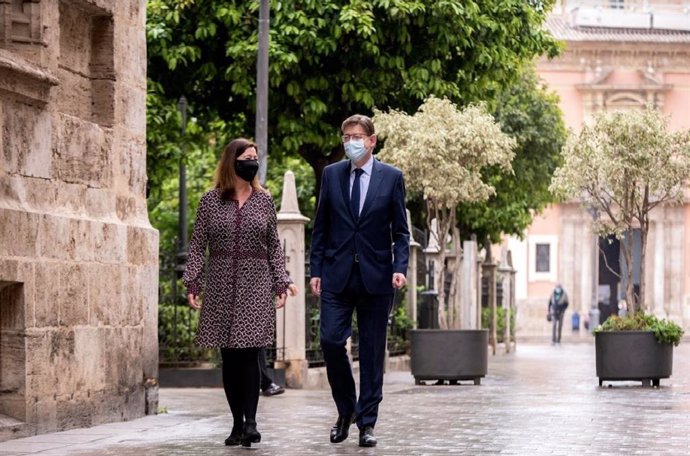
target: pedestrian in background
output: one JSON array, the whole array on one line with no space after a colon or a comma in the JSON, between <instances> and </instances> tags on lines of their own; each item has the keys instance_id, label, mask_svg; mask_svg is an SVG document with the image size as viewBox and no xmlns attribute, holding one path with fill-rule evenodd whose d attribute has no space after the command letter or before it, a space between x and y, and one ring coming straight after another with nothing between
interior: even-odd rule
<instances>
[{"instance_id":1,"label":"pedestrian in background","mask_svg":"<svg viewBox=\"0 0 690 456\"><path fill-rule=\"evenodd\" d=\"M348 160L327 166L324 170L312 236L310 264L311 277L310 286L314 294L321 297L321 314L320 337L329 383L339 416L330 433L330 442L337 443L347 439L351 423L356 422L359 429L359 447L374 447L377 443L374 433L382 391L387 322L395 290L405 286L409 252L409 236L405 205L405 190L402 172L373 158L376 137L372 120L365 115L353 115L342 123L342 140ZM359 335L360 394L357 400L355 382L346 349L346 341L352 332L352 318L356 310Z\"/></svg>"},{"instance_id":2,"label":"pedestrian in background","mask_svg":"<svg viewBox=\"0 0 690 456\"><path fill-rule=\"evenodd\" d=\"M187 265L183 280L188 292L188 304L193 309L201 311L195 342L202 347L220 349L222 360L222 374L224 389L233 417L232 431L224 444L249 446L261 440L256 421L260 384L259 351L274 342L275 309L284 306L288 292L293 296L298 291L286 272L283 251L278 237L276 210L271 196L262 188L256 175L259 168L257 146L250 141L240 138L232 141L226 146L216 169L214 188L203 195L199 204L187 259ZM203 290L203 299L199 298Z\"/></svg>"},{"instance_id":3,"label":"pedestrian in background","mask_svg":"<svg viewBox=\"0 0 690 456\"><path fill-rule=\"evenodd\" d=\"M561 284L557 284L550 296L547 312L547 320L552 321L552 344L560 344L562 331L563 321L565 311L568 306L568 296Z\"/></svg>"},{"instance_id":4,"label":"pedestrian in background","mask_svg":"<svg viewBox=\"0 0 690 456\"><path fill-rule=\"evenodd\" d=\"M260 382L260 387L263 395L268 397L283 394L286 390L275 382L268 371L266 351L267 351L265 347L259 351Z\"/></svg>"}]
</instances>

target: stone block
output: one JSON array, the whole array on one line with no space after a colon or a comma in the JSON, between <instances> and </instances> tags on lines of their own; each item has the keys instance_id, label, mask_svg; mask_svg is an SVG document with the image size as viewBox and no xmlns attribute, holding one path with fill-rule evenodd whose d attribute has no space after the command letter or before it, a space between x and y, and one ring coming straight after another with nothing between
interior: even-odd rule
<instances>
[{"instance_id":1,"label":"stone block","mask_svg":"<svg viewBox=\"0 0 690 456\"><path fill-rule=\"evenodd\" d=\"M15 395L19 394L23 395L26 375L25 358L25 338L22 330L16 330L2 329L0 333L0 394ZM1 406L3 401L0 401Z\"/></svg>"},{"instance_id":2,"label":"stone block","mask_svg":"<svg viewBox=\"0 0 690 456\"><path fill-rule=\"evenodd\" d=\"M142 311L143 340L142 341L142 365L144 372L144 377L148 379L158 379L158 310L158 269L156 265L150 265L139 268L138 274L140 279L141 288L139 297L140 301L136 304Z\"/></svg>"},{"instance_id":3,"label":"stone block","mask_svg":"<svg viewBox=\"0 0 690 456\"><path fill-rule=\"evenodd\" d=\"M53 395L48 396L44 395L38 395L28 402L29 405L27 409L27 421L35 424L37 434L49 433L56 432L60 430L57 425L57 401L55 400Z\"/></svg>"},{"instance_id":4,"label":"stone block","mask_svg":"<svg viewBox=\"0 0 690 456\"><path fill-rule=\"evenodd\" d=\"M44 327L53 327L58 325L58 294L62 287L61 276L64 267L63 263L46 261L36 262L35 269L35 291L32 298L28 303L29 310L33 319L28 322L27 327L43 328Z\"/></svg>"},{"instance_id":5,"label":"stone block","mask_svg":"<svg viewBox=\"0 0 690 456\"><path fill-rule=\"evenodd\" d=\"M126 85L138 88L145 88L146 84L146 74L147 64L145 55L135 50L146 46L146 36L139 24L134 24L120 23L115 31L114 42L114 66L115 70L118 75L118 81L124 81Z\"/></svg>"},{"instance_id":6,"label":"stone block","mask_svg":"<svg viewBox=\"0 0 690 456\"><path fill-rule=\"evenodd\" d=\"M128 327L124 328L105 328L105 345L108 349L105 354L106 362L106 367L105 380L107 388L128 388L136 385L140 385L143 380L142 358L141 356L143 331L141 327Z\"/></svg>"},{"instance_id":7,"label":"stone block","mask_svg":"<svg viewBox=\"0 0 690 456\"><path fill-rule=\"evenodd\" d=\"M118 88L115 98L115 121L132 133L139 135L146 135L146 88L121 84Z\"/></svg>"},{"instance_id":8,"label":"stone block","mask_svg":"<svg viewBox=\"0 0 690 456\"><path fill-rule=\"evenodd\" d=\"M0 175L0 203L4 208L48 212L54 210L56 205L56 188L53 181L41 178L35 178L18 175Z\"/></svg>"},{"instance_id":9,"label":"stone block","mask_svg":"<svg viewBox=\"0 0 690 456\"><path fill-rule=\"evenodd\" d=\"M55 192L55 206L46 212L58 215L80 215L85 213L85 197L87 187L83 184L54 181L52 184Z\"/></svg>"},{"instance_id":10,"label":"stone block","mask_svg":"<svg viewBox=\"0 0 690 456\"><path fill-rule=\"evenodd\" d=\"M94 79L91 83L91 114L90 119L102 126L107 127L113 126L115 114L114 108L115 84L114 80L100 79Z\"/></svg>"},{"instance_id":11,"label":"stone block","mask_svg":"<svg viewBox=\"0 0 690 456\"><path fill-rule=\"evenodd\" d=\"M27 284L33 281L33 276L34 272L33 268L34 262L27 260L20 260L0 257L0 282L20 282L24 285L26 294L26 284Z\"/></svg>"},{"instance_id":12,"label":"stone block","mask_svg":"<svg viewBox=\"0 0 690 456\"><path fill-rule=\"evenodd\" d=\"M142 268L123 267L123 291L120 297L118 304L121 310L121 324L124 326L140 326L143 324L144 307L143 303L146 296L142 294L146 288L143 283L143 277L137 271Z\"/></svg>"},{"instance_id":13,"label":"stone block","mask_svg":"<svg viewBox=\"0 0 690 456\"><path fill-rule=\"evenodd\" d=\"M66 264L63 268L61 274L61 287L58 293L58 322L59 326L72 327L79 325L87 325L89 320L88 283L88 268L82 264Z\"/></svg>"},{"instance_id":14,"label":"stone block","mask_svg":"<svg viewBox=\"0 0 690 456\"><path fill-rule=\"evenodd\" d=\"M52 178L51 140L52 120L50 113L40 108L20 102L7 101L2 111L2 131L3 153L0 157L0 168L4 168L7 172L36 177Z\"/></svg>"},{"instance_id":15,"label":"stone block","mask_svg":"<svg viewBox=\"0 0 690 456\"><path fill-rule=\"evenodd\" d=\"M147 180L146 169L146 147L145 138L124 133L120 134L116 142L116 149L119 154L118 165L115 169L115 180L118 190L130 193L139 198L145 198L146 184Z\"/></svg>"},{"instance_id":16,"label":"stone block","mask_svg":"<svg viewBox=\"0 0 690 456\"><path fill-rule=\"evenodd\" d=\"M57 75L60 81L60 85L55 89L57 93L57 100L60 112L71 116L90 121L92 120L91 96L92 88L91 79L84 73L76 72L62 66L57 70Z\"/></svg>"},{"instance_id":17,"label":"stone block","mask_svg":"<svg viewBox=\"0 0 690 456\"><path fill-rule=\"evenodd\" d=\"M71 395L65 395L57 397L56 412L56 424L58 429L65 430L79 428L86 428L92 426L92 421L94 413L94 406L92 401L85 398L76 398Z\"/></svg>"},{"instance_id":18,"label":"stone block","mask_svg":"<svg viewBox=\"0 0 690 456\"><path fill-rule=\"evenodd\" d=\"M50 344L53 330L29 328L25 331L27 378L33 378L33 382L28 390L31 392L36 391L36 387L41 392L48 394L49 390L43 388L48 386L51 388L55 385L47 385L40 382L40 377L47 376L51 376L50 367L52 363L51 358L52 349Z\"/></svg>"},{"instance_id":19,"label":"stone block","mask_svg":"<svg viewBox=\"0 0 690 456\"><path fill-rule=\"evenodd\" d=\"M158 263L158 232L152 228L148 228L129 226L127 229L127 262L132 265L149 265Z\"/></svg>"},{"instance_id":20,"label":"stone block","mask_svg":"<svg viewBox=\"0 0 690 456\"><path fill-rule=\"evenodd\" d=\"M91 261L94 255L93 242L91 230L92 223L86 220L73 218L61 217L50 215L44 215L40 217L39 227L40 233L39 240L39 246L40 256L47 258L63 260L84 261Z\"/></svg>"},{"instance_id":21,"label":"stone block","mask_svg":"<svg viewBox=\"0 0 690 456\"><path fill-rule=\"evenodd\" d=\"M90 323L93 326L121 326L123 323L123 308L124 304L123 293L123 266L116 264L101 264L95 263L90 265L88 273L89 277L89 289Z\"/></svg>"},{"instance_id":22,"label":"stone block","mask_svg":"<svg viewBox=\"0 0 690 456\"><path fill-rule=\"evenodd\" d=\"M99 390L91 392L89 399L93 406L93 414L92 425L96 425L124 420L124 410L126 406L126 399L125 392L115 389Z\"/></svg>"},{"instance_id":23,"label":"stone block","mask_svg":"<svg viewBox=\"0 0 690 456\"><path fill-rule=\"evenodd\" d=\"M137 27L137 31L143 30L143 25L145 24L146 4L146 0L126 0L124 1L120 1L116 3L115 12L116 16L121 20L118 22Z\"/></svg>"},{"instance_id":24,"label":"stone block","mask_svg":"<svg viewBox=\"0 0 690 456\"><path fill-rule=\"evenodd\" d=\"M59 46L60 51L59 56L59 65L64 68L76 74L89 75L90 71L89 65L91 58L91 29L92 23L91 16L92 12L81 8L76 8L68 2L60 2L59 9L59 27L60 31L59 38L60 39Z\"/></svg>"},{"instance_id":25,"label":"stone block","mask_svg":"<svg viewBox=\"0 0 690 456\"><path fill-rule=\"evenodd\" d=\"M114 220L116 217L116 196L115 192L109 189L102 189L87 187L84 200L86 215L92 218L109 220L108 219Z\"/></svg>"},{"instance_id":26,"label":"stone block","mask_svg":"<svg viewBox=\"0 0 690 456\"><path fill-rule=\"evenodd\" d=\"M65 182L80 183L96 188L109 187L112 182L112 165L109 158L112 147L112 134L105 131L96 124L67 115L59 115L57 123L54 148L54 165L58 177Z\"/></svg>"},{"instance_id":27,"label":"stone block","mask_svg":"<svg viewBox=\"0 0 690 456\"><path fill-rule=\"evenodd\" d=\"M120 263L124 261L126 257L126 247L127 229L125 225L113 223L101 223L95 222L91 224L94 249L94 259L99 262L106 263Z\"/></svg>"},{"instance_id":28,"label":"stone block","mask_svg":"<svg viewBox=\"0 0 690 456\"><path fill-rule=\"evenodd\" d=\"M105 388L105 354L106 348L104 342L105 333L103 328L87 327L75 329L75 359L80 361L75 366L73 379L74 383L73 388L77 391L97 391Z\"/></svg>"},{"instance_id":29,"label":"stone block","mask_svg":"<svg viewBox=\"0 0 690 456\"><path fill-rule=\"evenodd\" d=\"M5 209L0 208L0 252L7 256L31 257L35 257L37 253L38 236L40 215L34 213Z\"/></svg>"}]
</instances>

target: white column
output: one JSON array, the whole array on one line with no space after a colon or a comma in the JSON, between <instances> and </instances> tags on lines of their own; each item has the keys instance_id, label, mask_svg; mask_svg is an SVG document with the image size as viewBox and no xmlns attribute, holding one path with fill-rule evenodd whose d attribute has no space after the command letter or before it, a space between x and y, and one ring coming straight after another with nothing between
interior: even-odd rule
<instances>
[{"instance_id":1,"label":"white column","mask_svg":"<svg viewBox=\"0 0 690 456\"><path fill-rule=\"evenodd\" d=\"M479 293L477 289L478 279L478 262L477 243L474 241L464 241L463 246L462 269L461 304L462 302L461 325L461 329L480 329L477 324L480 319L479 311L480 313L478 298Z\"/></svg>"},{"instance_id":2,"label":"white column","mask_svg":"<svg viewBox=\"0 0 690 456\"><path fill-rule=\"evenodd\" d=\"M414 239L412 230L410 210L407 210L407 218L408 228L410 235L410 254L408 266L407 281L407 309L408 316L415 326L416 328L417 316L417 296L418 256L421 252L421 244Z\"/></svg>"},{"instance_id":3,"label":"white column","mask_svg":"<svg viewBox=\"0 0 690 456\"><path fill-rule=\"evenodd\" d=\"M664 306L665 298L664 294L665 284L665 247L665 224L660 218L653 223L654 241L653 249L647 249L648 254L652 252L654 256L653 267L653 299L650 305L650 313L660 317L665 317L666 313ZM659 208L662 212L664 208Z\"/></svg>"},{"instance_id":4,"label":"white column","mask_svg":"<svg viewBox=\"0 0 690 456\"><path fill-rule=\"evenodd\" d=\"M283 190L280 210L277 215L279 236L285 247L286 261L286 268L290 276L299 289L299 293L293 297L289 297L284 308L277 311L277 329L276 336L278 352L276 358L276 367L282 367L286 370L285 374L287 386L293 388L302 388L307 378L308 362L306 358L305 339L306 335L305 320L305 234L304 225L310 220L299 212L294 174L288 170L284 176Z\"/></svg>"}]
</instances>

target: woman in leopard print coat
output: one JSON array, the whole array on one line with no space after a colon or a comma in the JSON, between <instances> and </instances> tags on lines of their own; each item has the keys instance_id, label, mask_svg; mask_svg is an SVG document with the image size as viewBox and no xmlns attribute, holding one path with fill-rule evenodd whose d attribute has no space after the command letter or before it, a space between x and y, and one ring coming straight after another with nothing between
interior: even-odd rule
<instances>
[{"instance_id":1,"label":"woman in leopard print coat","mask_svg":"<svg viewBox=\"0 0 690 456\"><path fill-rule=\"evenodd\" d=\"M189 307L202 310L196 340L201 347L220 348L223 362L223 381L234 422L232 433L225 441L226 445L246 445L260 441L255 419L260 387L258 350L273 343L275 320L275 308L283 307L288 292L295 294L297 290L286 273L283 252L278 235L276 211L271 196L261 187L256 175L258 168L257 147L252 143L242 138L234 140L226 147L216 170L215 188L205 193L200 200L183 279L188 291ZM203 306L198 298L203 289Z\"/></svg>"}]
</instances>

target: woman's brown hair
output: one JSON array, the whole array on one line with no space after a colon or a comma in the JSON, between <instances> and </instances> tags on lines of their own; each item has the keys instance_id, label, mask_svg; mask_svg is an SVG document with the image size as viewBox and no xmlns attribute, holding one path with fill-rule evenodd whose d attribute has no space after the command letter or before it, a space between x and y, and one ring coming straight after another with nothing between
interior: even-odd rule
<instances>
[{"instance_id":1,"label":"woman's brown hair","mask_svg":"<svg viewBox=\"0 0 690 456\"><path fill-rule=\"evenodd\" d=\"M235 171L235 163L238 157L243 154L245 150L252 147L256 149L258 154L258 147L252 142L244 138L238 138L231 141L224 149L220 160L216 168L214 176L214 187L220 189L222 199L227 200L234 199L235 195L235 183L239 178ZM254 191L265 191L261 186L258 175L250 183Z\"/></svg>"}]
</instances>

